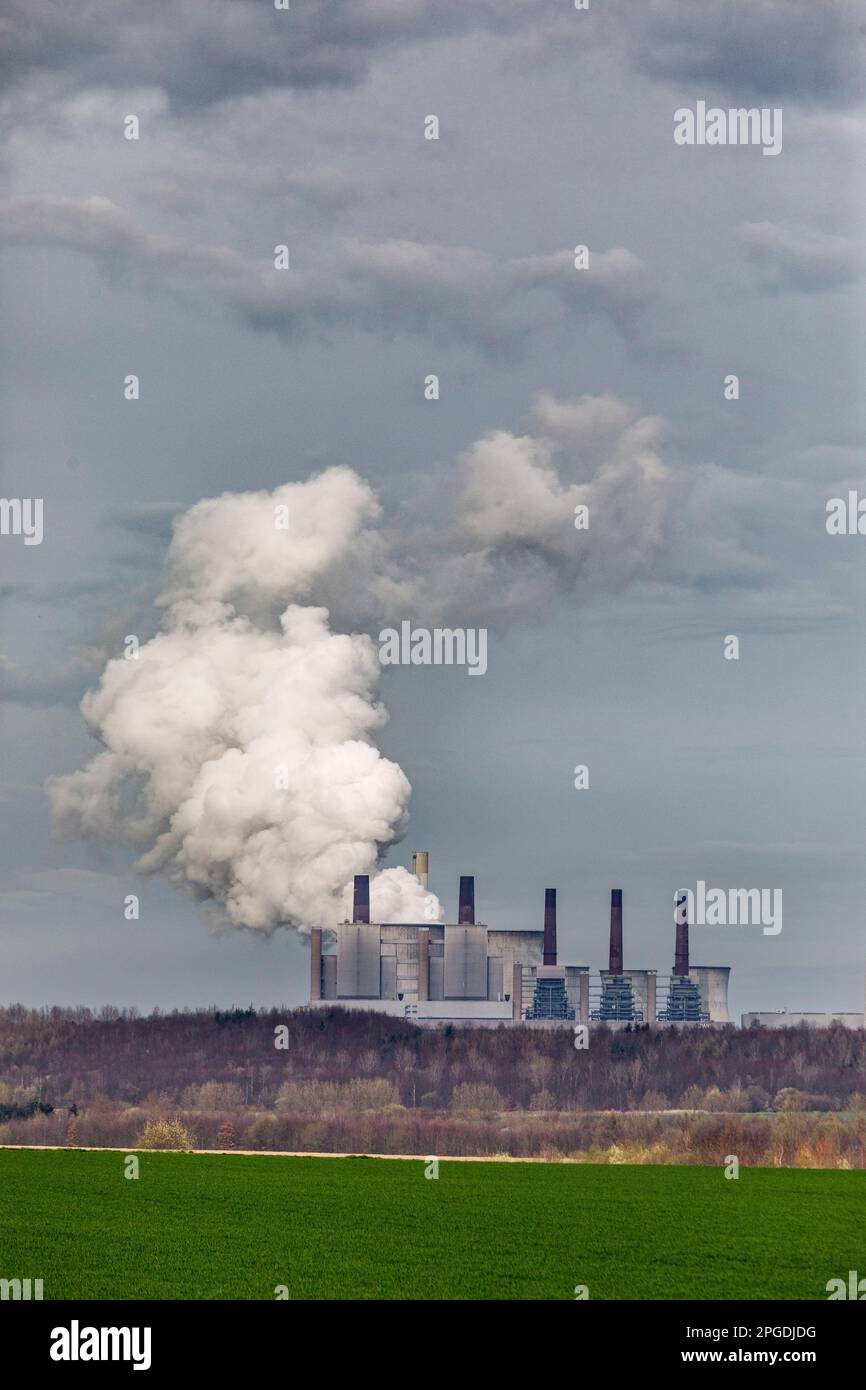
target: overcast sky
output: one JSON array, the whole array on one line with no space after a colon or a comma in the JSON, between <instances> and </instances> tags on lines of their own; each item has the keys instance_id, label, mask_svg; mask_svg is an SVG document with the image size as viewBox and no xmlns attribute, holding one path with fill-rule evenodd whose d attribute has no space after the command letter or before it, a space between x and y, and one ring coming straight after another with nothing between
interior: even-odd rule
<instances>
[{"instance_id":1,"label":"overcast sky","mask_svg":"<svg viewBox=\"0 0 866 1390\"><path fill-rule=\"evenodd\" d=\"M864 536L828 536L825 505L862 481L864 49L866 26L847 0L591 0L587 12L553 0L294 0L286 13L261 0L10 1L0 27L7 64L2 169L4 496L44 498L43 544L1 536L4 792L0 1000L159 1007L304 1000L308 955L296 932L215 929L213 915L162 876L138 874L132 847L56 835L45 782L79 770L98 752L78 705L130 633L153 636L173 518L201 499L300 482L334 464L351 467L378 496L377 542L309 598L329 605L335 630L378 632L382 617L489 627L488 670L384 667L378 694L391 715L375 741L412 784L410 830L383 858L388 867L429 849L432 886L454 920L458 874L475 872L478 915L495 927L541 927L544 887L559 888L561 959L605 965L610 887L624 889L625 965L671 969L674 889L696 884L782 889L784 930L693 928L693 962L732 965L731 1009L863 1009L864 931ZM676 145L674 112L697 105L782 109L783 149ZM386 612L375 605L377 560L411 584ZM585 537L570 520L582 486L593 500ZM272 269L277 244L290 246L291 270ZM124 920L123 898L140 895L140 920ZM141 400L124 400L126 374L140 376ZM590 767L590 789L574 790L574 765ZM574 269L575 245L590 247L589 270ZM739 661L723 659L727 634L739 636ZM725 400L724 378L737 373L741 398ZM440 377L440 400L424 400L428 374ZM423 138L427 116L439 117L439 140ZM128 115L139 117L139 140L123 138Z\"/></svg>"}]
</instances>

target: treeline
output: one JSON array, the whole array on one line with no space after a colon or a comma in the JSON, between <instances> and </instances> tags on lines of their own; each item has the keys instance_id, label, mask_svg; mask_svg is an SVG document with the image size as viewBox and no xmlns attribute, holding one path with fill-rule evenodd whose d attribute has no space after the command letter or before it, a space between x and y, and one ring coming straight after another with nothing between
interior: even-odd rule
<instances>
[{"instance_id":1,"label":"treeline","mask_svg":"<svg viewBox=\"0 0 866 1390\"><path fill-rule=\"evenodd\" d=\"M576 1050L572 1031L506 1027L429 1029L376 1014L337 1009L207 1010L138 1016L135 1011L72 1009L29 1010L17 1005L0 1011L0 1105L38 1103L66 1109L102 1100L135 1107L151 1102L195 1110L203 1086L230 1088L212 1096L209 1109L278 1111L281 1088L319 1083L333 1086L373 1079L389 1083L389 1103L418 1111L460 1109L462 1088L476 1087L475 1110L565 1111L700 1109L759 1113L772 1110L857 1111L866 1092L866 1032L835 1026L828 1029L637 1029L618 1032L592 1025L587 1050Z\"/></svg>"},{"instance_id":2,"label":"treeline","mask_svg":"<svg viewBox=\"0 0 866 1390\"><path fill-rule=\"evenodd\" d=\"M5 1101L0 1101L0 1125L12 1119L27 1119L36 1114L49 1115L53 1113L54 1108L51 1104L41 1103L33 1097L26 1098L22 1098Z\"/></svg>"},{"instance_id":3,"label":"treeline","mask_svg":"<svg viewBox=\"0 0 866 1390\"><path fill-rule=\"evenodd\" d=\"M0 1143L111 1147L127 1150L151 1148L363 1153L454 1156L508 1156L572 1162L725 1165L734 1154L742 1165L866 1169L866 1113L837 1115L784 1111L766 1115L687 1112L547 1112L505 1111L497 1114L455 1109L440 1112L386 1103L382 1109L359 1110L345 1096L324 1098L338 1104L321 1112L249 1109L198 1111L173 1108L156 1098L139 1107L101 1099L85 1105L78 1117L59 1112L0 1125Z\"/></svg>"}]
</instances>

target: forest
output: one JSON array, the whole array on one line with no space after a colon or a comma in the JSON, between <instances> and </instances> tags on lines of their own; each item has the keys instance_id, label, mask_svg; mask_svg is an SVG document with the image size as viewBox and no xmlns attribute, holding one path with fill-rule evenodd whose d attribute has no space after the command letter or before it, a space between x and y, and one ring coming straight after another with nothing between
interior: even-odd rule
<instances>
[{"instance_id":1,"label":"forest","mask_svg":"<svg viewBox=\"0 0 866 1390\"><path fill-rule=\"evenodd\" d=\"M758 1161L806 1164L823 1154L827 1166L866 1166L866 1033L837 1026L826 1029L647 1028L614 1031L595 1024L586 1050L575 1048L571 1029L423 1027L372 1013L339 1009L205 1010L138 1015L135 1010L35 1009L14 1006L0 1011L0 1143L392 1152L497 1153L576 1158L602 1154L607 1161L680 1161L697 1162L720 1146Z\"/></svg>"}]
</instances>

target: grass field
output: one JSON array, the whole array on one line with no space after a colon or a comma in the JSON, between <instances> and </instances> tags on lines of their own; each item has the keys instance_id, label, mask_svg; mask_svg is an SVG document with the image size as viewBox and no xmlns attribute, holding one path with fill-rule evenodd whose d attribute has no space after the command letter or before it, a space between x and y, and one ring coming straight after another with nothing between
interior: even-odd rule
<instances>
[{"instance_id":1,"label":"grass field","mask_svg":"<svg viewBox=\"0 0 866 1390\"><path fill-rule=\"evenodd\" d=\"M863 1266L866 1171L742 1170L739 1180L725 1180L720 1168L440 1162L438 1180L425 1180L423 1161L141 1153L139 1179L124 1179L124 1154L113 1152L0 1150L0 1278L43 1278L45 1299L273 1299L276 1285L286 1285L292 1299L573 1299L576 1284L587 1285L590 1299L826 1299L826 1280Z\"/></svg>"}]
</instances>

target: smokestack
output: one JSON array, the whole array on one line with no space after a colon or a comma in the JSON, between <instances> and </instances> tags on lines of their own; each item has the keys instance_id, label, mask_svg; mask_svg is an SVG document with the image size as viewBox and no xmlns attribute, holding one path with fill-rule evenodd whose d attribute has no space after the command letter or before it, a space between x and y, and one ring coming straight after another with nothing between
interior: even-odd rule
<instances>
[{"instance_id":1,"label":"smokestack","mask_svg":"<svg viewBox=\"0 0 866 1390\"><path fill-rule=\"evenodd\" d=\"M557 962L557 956L556 889L545 889L543 953L543 966L555 966Z\"/></svg>"},{"instance_id":2,"label":"smokestack","mask_svg":"<svg viewBox=\"0 0 866 1390\"><path fill-rule=\"evenodd\" d=\"M421 886L426 889L428 885L428 877L429 859L428 852L420 851L412 853L412 872L415 877Z\"/></svg>"},{"instance_id":3,"label":"smokestack","mask_svg":"<svg viewBox=\"0 0 866 1390\"><path fill-rule=\"evenodd\" d=\"M687 978L689 971L689 931L687 917L687 895L683 893L677 896L675 916L675 960L673 968L673 976Z\"/></svg>"},{"instance_id":4,"label":"smokestack","mask_svg":"<svg viewBox=\"0 0 866 1390\"><path fill-rule=\"evenodd\" d=\"M461 876L459 886L459 899L458 924L475 924L474 876Z\"/></svg>"},{"instance_id":5,"label":"smokestack","mask_svg":"<svg viewBox=\"0 0 866 1390\"><path fill-rule=\"evenodd\" d=\"M609 970L612 975L620 976L623 972L623 938L622 915L622 889L613 889L611 893Z\"/></svg>"},{"instance_id":6,"label":"smokestack","mask_svg":"<svg viewBox=\"0 0 866 1390\"><path fill-rule=\"evenodd\" d=\"M312 928L310 933L311 945L311 966L310 997L311 1001L320 1000L322 996L322 928Z\"/></svg>"},{"instance_id":7,"label":"smokestack","mask_svg":"<svg viewBox=\"0 0 866 1390\"><path fill-rule=\"evenodd\" d=\"M354 875L353 923L370 923L369 875Z\"/></svg>"}]
</instances>

